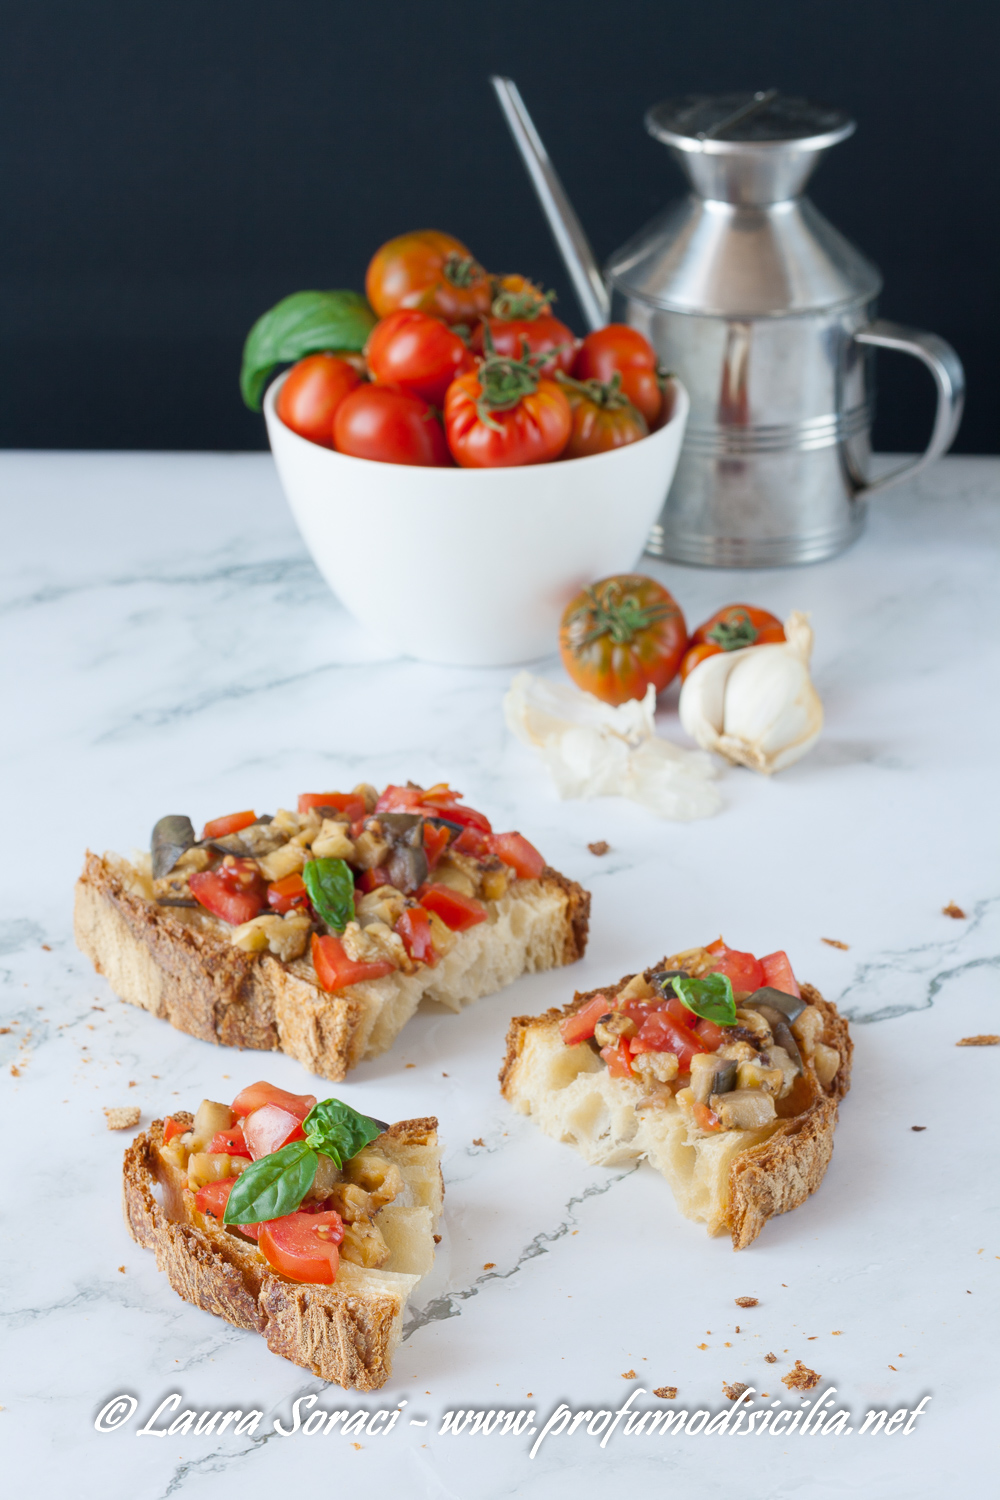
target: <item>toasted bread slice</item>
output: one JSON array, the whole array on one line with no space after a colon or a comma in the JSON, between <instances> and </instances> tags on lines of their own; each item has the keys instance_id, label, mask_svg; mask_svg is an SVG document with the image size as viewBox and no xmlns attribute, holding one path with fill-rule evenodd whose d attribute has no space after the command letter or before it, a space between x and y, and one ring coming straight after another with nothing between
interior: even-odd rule
<instances>
[{"instance_id":1,"label":"toasted bread slice","mask_svg":"<svg viewBox=\"0 0 1000 1500\"><path fill-rule=\"evenodd\" d=\"M778 1118L760 1129L701 1132L690 1123L691 1117L666 1091L652 1092L647 1084L613 1076L589 1044L564 1045L558 1024L598 995L615 994L636 977L629 974L617 985L575 995L571 1004L538 1017L513 1018L500 1077L503 1094L519 1113L531 1114L549 1136L574 1145L591 1164L613 1166L645 1158L667 1178L682 1214L705 1224L712 1235L730 1232L734 1249L743 1249L756 1239L768 1219L798 1206L819 1186L831 1157L838 1102L848 1092L852 1046L845 1020L812 986L802 985L802 996L822 1014L823 1028L809 1040L823 1045L827 1084L821 1083L815 1068L813 1046L803 1047L804 1070L788 1096L777 1103Z\"/></svg>"},{"instance_id":2,"label":"toasted bread slice","mask_svg":"<svg viewBox=\"0 0 1000 1500\"><path fill-rule=\"evenodd\" d=\"M131 1143L124 1158L123 1209L128 1231L137 1243L155 1252L158 1269L165 1271L174 1290L183 1298L239 1327L261 1334L272 1351L328 1381L365 1391L380 1388L392 1374L392 1356L401 1336L403 1313L410 1293L434 1262L434 1230L444 1200L436 1119L431 1117L396 1123L372 1142L370 1147L399 1166L405 1185L404 1194L380 1210L375 1219L392 1253L380 1270L368 1269L343 1259L332 1286L293 1282L271 1268L251 1241L198 1211L185 1175L158 1153L163 1141L163 1121L157 1120ZM173 1119L190 1124L192 1116L175 1112Z\"/></svg>"},{"instance_id":3,"label":"toasted bread slice","mask_svg":"<svg viewBox=\"0 0 1000 1500\"><path fill-rule=\"evenodd\" d=\"M226 925L202 910L157 904L148 873L119 856L89 854L76 889L74 926L77 944L119 996L203 1040L244 1048L285 1051L312 1073L337 1082L352 1067L387 1050L425 997L454 1010L505 987L520 975L573 962L583 954L587 941L590 895L578 885L547 867L539 880L515 880L501 900L486 902L490 918L457 935L454 946L437 965L409 975L399 972L329 993L319 987L309 961L286 963L268 953L250 953L232 945Z\"/></svg>"}]
</instances>

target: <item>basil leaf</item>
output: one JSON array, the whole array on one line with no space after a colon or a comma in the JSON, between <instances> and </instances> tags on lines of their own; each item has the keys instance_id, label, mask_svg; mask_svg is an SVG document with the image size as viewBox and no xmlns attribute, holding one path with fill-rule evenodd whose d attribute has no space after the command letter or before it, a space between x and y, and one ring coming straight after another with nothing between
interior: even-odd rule
<instances>
[{"instance_id":1,"label":"basil leaf","mask_svg":"<svg viewBox=\"0 0 1000 1500\"><path fill-rule=\"evenodd\" d=\"M701 979L680 975L672 977L670 982L677 996L688 1009L701 1018L709 1020L720 1026L736 1025L736 1005L731 981L726 974L710 974Z\"/></svg>"},{"instance_id":2,"label":"basil leaf","mask_svg":"<svg viewBox=\"0 0 1000 1500\"><path fill-rule=\"evenodd\" d=\"M259 410L265 386L279 363L296 361L307 354L323 350L361 352L377 319L364 296L351 290L297 292L284 298L255 322L244 345L240 384L244 402L253 410Z\"/></svg>"},{"instance_id":3,"label":"basil leaf","mask_svg":"<svg viewBox=\"0 0 1000 1500\"><path fill-rule=\"evenodd\" d=\"M223 1218L225 1224L260 1223L286 1215L298 1209L314 1180L318 1164L317 1154L306 1141L295 1141L255 1161L240 1174L229 1194Z\"/></svg>"},{"instance_id":4,"label":"basil leaf","mask_svg":"<svg viewBox=\"0 0 1000 1500\"><path fill-rule=\"evenodd\" d=\"M308 1144L332 1158L339 1168L387 1128L384 1122L377 1121L358 1112L342 1102L332 1098L320 1102L310 1111L303 1124Z\"/></svg>"},{"instance_id":5,"label":"basil leaf","mask_svg":"<svg viewBox=\"0 0 1000 1500\"><path fill-rule=\"evenodd\" d=\"M337 932L343 932L347 924L355 918L354 893L354 878L350 868L342 858L316 858L307 862L302 871L302 877L314 909L323 922Z\"/></svg>"}]
</instances>

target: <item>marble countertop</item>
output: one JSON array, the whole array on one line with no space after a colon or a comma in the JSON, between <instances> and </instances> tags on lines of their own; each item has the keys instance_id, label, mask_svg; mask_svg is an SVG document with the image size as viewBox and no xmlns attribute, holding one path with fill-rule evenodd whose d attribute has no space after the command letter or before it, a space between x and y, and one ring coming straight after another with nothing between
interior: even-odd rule
<instances>
[{"instance_id":1,"label":"marble countertop","mask_svg":"<svg viewBox=\"0 0 1000 1500\"><path fill-rule=\"evenodd\" d=\"M500 702L512 671L447 669L382 658L322 584L291 523L268 455L0 454L6 520L0 586L5 851L0 932L2 1106L7 1153L0 1433L7 1477L76 1496L204 1497L225 1481L253 1500L288 1480L427 1497L593 1497L685 1486L703 1496L828 1497L855 1486L871 1499L936 1495L956 1478L987 1480L999 1248L993 1110L1000 1048L955 1048L959 1037L1000 1030L996 586L1000 521L1000 460L954 458L876 501L868 533L847 556L810 569L727 575L648 563L696 621L732 598L812 612L826 732L810 757L771 781L726 769L720 815L688 826L658 821L624 800L560 804L540 764L504 730ZM123 1134L107 1131L102 1107L139 1104L143 1121L263 1075L299 1092L314 1086L290 1058L214 1049L117 1000L72 945L70 896L84 850L140 846L163 811L188 810L195 822L238 806L282 806L308 785L447 779L503 827L519 827L595 898L589 950L576 968L529 977L461 1014L419 1013L389 1054L354 1071L337 1093L384 1119L437 1113L445 1143L446 1215L436 1268L416 1293L391 1383L373 1397L329 1387L268 1352L262 1341L180 1301L124 1229L118 1201ZM852 1017L857 1054L830 1169L820 1191L741 1254L680 1216L655 1172L594 1169L505 1106L495 1082L509 1017L542 1009L721 930L733 947L778 949ZM778 1379L797 1358L819 1373L855 1426L849 1435L766 1437L752 1454L720 1435L590 1435L553 1432L529 1453L559 1404L585 1411L662 1408L652 1388L677 1386L677 1408L722 1411L726 1381L799 1407ZM392 1433L281 1438L295 1399L311 1396L328 1410L399 1410ZM181 1411L260 1410L255 1432L134 1437L172 1392ZM536 1433L439 1433L445 1412L533 1410ZM911 1410L930 1397L909 1433L860 1434L866 1410ZM94 1419L116 1395L136 1398L136 1414L116 1431L96 1432ZM673 694L660 714L662 733L682 741Z\"/></svg>"}]
</instances>

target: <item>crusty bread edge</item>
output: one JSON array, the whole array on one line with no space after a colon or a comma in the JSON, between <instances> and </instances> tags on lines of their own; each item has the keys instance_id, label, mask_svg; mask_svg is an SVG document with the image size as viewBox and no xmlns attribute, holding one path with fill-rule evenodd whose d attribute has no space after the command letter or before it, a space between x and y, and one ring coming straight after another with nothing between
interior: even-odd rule
<instances>
[{"instance_id":1,"label":"crusty bread edge","mask_svg":"<svg viewBox=\"0 0 1000 1500\"><path fill-rule=\"evenodd\" d=\"M853 1047L846 1020L812 985L802 984L803 997L823 1011L826 1023L821 1039L839 1051L842 1064L826 1090L809 1068L807 1073L814 1092L813 1100L799 1113L783 1121L765 1142L739 1152L730 1169L729 1196L726 1219L735 1250L744 1249L757 1238L768 1219L797 1207L819 1187L832 1155L839 1102L849 1090ZM515 1091L516 1068L528 1033L535 1026L556 1024L602 994L616 995L635 975L627 975L616 984L575 993L571 1002L534 1017L512 1017L508 1032L505 1056L499 1074L502 1095L512 1101ZM658 965L646 971L647 978Z\"/></svg>"},{"instance_id":2,"label":"crusty bread edge","mask_svg":"<svg viewBox=\"0 0 1000 1500\"><path fill-rule=\"evenodd\" d=\"M203 1226L168 1217L154 1190L158 1182L156 1148L163 1140L163 1121L155 1120L148 1131L138 1135L125 1152L123 1172L123 1212L130 1235L139 1245L154 1251L158 1269L165 1271L175 1292L185 1300L240 1327L260 1334L272 1351L328 1381L363 1391L379 1389L392 1374L392 1354L399 1339L406 1296L390 1286L384 1293L293 1282L270 1269L250 1241L242 1241L206 1217ZM373 1145L387 1138L398 1144L426 1144L432 1134L436 1145L437 1119L430 1117L395 1123ZM191 1120L181 1112L175 1118Z\"/></svg>"}]
</instances>

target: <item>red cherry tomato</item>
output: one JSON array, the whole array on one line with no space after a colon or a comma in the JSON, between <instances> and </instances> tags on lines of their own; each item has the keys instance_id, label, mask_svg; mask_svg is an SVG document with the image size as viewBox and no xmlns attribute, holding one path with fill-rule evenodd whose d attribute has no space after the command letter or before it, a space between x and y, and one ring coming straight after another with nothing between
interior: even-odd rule
<instances>
[{"instance_id":1,"label":"red cherry tomato","mask_svg":"<svg viewBox=\"0 0 1000 1500\"><path fill-rule=\"evenodd\" d=\"M256 822L256 814L252 811L244 811L212 820L205 824L202 835L202 839L218 839L247 827Z\"/></svg>"},{"instance_id":2,"label":"red cherry tomato","mask_svg":"<svg viewBox=\"0 0 1000 1500\"><path fill-rule=\"evenodd\" d=\"M224 1153L229 1155L249 1158L251 1154L242 1130L237 1126L228 1130L220 1131L214 1136L208 1149L210 1153Z\"/></svg>"},{"instance_id":3,"label":"red cherry tomato","mask_svg":"<svg viewBox=\"0 0 1000 1500\"><path fill-rule=\"evenodd\" d=\"M189 878L189 886L192 896L209 912L234 926L241 925L259 914L266 904L267 890L263 875L253 860L227 856L217 870L192 873Z\"/></svg>"},{"instance_id":4,"label":"red cherry tomato","mask_svg":"<svg viewBox=\"0 0 1000 1500\"><path fill-rule=\"evenodd\" d=\"M395 925L395 930L401 938L408 954L411 959L422 962L432 967L438 962L440 956L434 946L427 910L420 905L403 910Z\"/></svg>"},{"instance_id":5,"label":"red cherry tomato","mask_svg":"<svg viewBox=\"0 0 1000 1500\"><path fill-rule=\"evenodd\" d=\"M365 385L350 393L337 408L333 424L333 446L339 452L363 459L412 466L450 466L451 461L442 426L432 406L425 400L408 392L386 385Z\"/></svg>"},{"instance_id":6,"label":"red cherry tomato","mask_svg":"<svg viewBox=\"0 0 1000 1500\"><path fill-rule=\"evenodd\" d=\"M489 311L492 293L490 279L462 242L452 236L436 230L421 230L399 236L380 247L370 263L366 275L366 291L369 303L381 319L400 308L415 308L453 323L473 323Z\"/></svg>"},{"instance_id":7,"label":"red cherry tomato","mask_svg":"<svg viewBox=\"0 0 1000 1500\"><path fill-rule=\"evenodd\" d=\"M787 956L784 951L779 950L762 958L760 964L763 974L762 985L779 990L797 998L801 998L801 991Z\"/></svg>"},{"instance_id":8,"label":"red cherry tomato","mask_svg":"<svg viewBox=\"0 0 1000 1500\"><path fill-rule=\"evenodd\" d=\"M283 423L305 439L332 449L332 424L335 411L344 397L361 383L361 375L351 363L330 353L318 353L306 357L293 366L282 384L275 405L276 413Z\"/></svg>"},{"instance_id":9,"label":"red cherry tomato","mask_svg":"<svg viewBox=\"0 0 1000 1500\"><path fill-rule=\"evenodd\" d=\"M753 606L734 604L719 610L693 632L681 664L680 673L682 682L700 661L711 655L752 646L783 642L786 638L782 622L769 612Z\"/></svg>"},{"instance_id":10,"label":"red cherry tomato","mask_svg":"<svg viewBox=\"0 0 1000 1500\"><path fill-rule=\"evenodd\" d=\"M673 680L684 653L687 633L683 615L673 596L656 581L642 575L619 575L599 581L580 592L565 609L560 626L559 643L563 666L577 686L614 706L633 698L641 699L651 683L658 694Z\"/></svg>"},{"instance_id":11,"label":"red cherry tomato","mask_svg":"<svg viewBox=\"0 0 1000 1500\"><path fill-rule=\"evenodd\" d=\"M414 309L400 309L380 321L370 334L366 350L367 361L373 378L377 383L392 383L440 408L451 380L475 367L474 356L463 340L440 319Z\"/></svg>"},{"instance_id":12,"label":"red cherry tomato","mask_svg":"<svg viewBox=\"0 0 1000 1500\"><path fill-rule=\"evenodd\" d=\"M721 938L705 949L716 957L710 972L716 972L727 975L730 979L734 990L753 991L761 987L764 982L762 966L752 954L729 949Z\"/></svg>"},{"instance_id":13,"label":"red cherry tomato","mask_svg":"<svg viewBox=\"0 0 1000 1500\"><path fill-rule=\"evenodd\" d=\"M574 1046L593 1037L595 1028L602 1015L606 1014L611 1007L606 997L599 994L578 1011L564 1018L559 1024L560 1034L565 1045Z\"/></svg>"},{"instance_id":14,"label":"red cherry tomato","mask_svg":"<svg viewBox=\"0 0 1000 1500\"><path fill-rule=\"evenodd\" d=\"M539 371L550 376L559 368L568 374L576 356L577 338L568 326L549 313L542 313L536 317L507 319L498 317L486 318L476 329L472 340L473 348L483 353L489 346L484 332L487 328L494 350L498 355L515 360L522 360L526 354L543 357L543 362L538 365Z\"/></svg>"},{"instance_id":15,"label":"red cherry tomato","mask_svg":"<svg viewBox=\"0 0 1000 1500\"><path fill-rule=\"evenodd\" d=\"M300 1120L304 1120L317 1103L316 1095L295 1095L265 1081L260 1081L247 1086L233 1099L231 1108L238 1121L268 1104L276 1104Z\"/></svg>"},{"instance_id":16,"label":"red cherry tomato","mask_svg":"<svg viewBox=\"0 0 1000 1500\"><path fill-rule=\"evenodd\" d=\"M290 1279L302 1282L331 1284L335 1281L339 1265L339 1245L344 1235L343 1222L336 1211L330 1210L313 1214L299 1211L260 1225L258 1244L261 1253L272 1267Z\"/></svg>"},{"instance_id":17,"label":"red cherry tomato","mask_svg":"<svg viewBox=\"0 0 1000 1500\"><path fill-rule=\"evenodd\" d=\"M359 963L349 957L340 939L332 934L323 936L313 933L311 941L311 956L320 987L327 991L335 991L355 984L380 978L394 971L394 965L387 961Z\"/></svg>"},{"instance_id":18,"label":"red cherry tomato","mask_svg":"<svg viewBox=\"0 0 1000 1500\"><path fill-rule=\"evenodd\" d=\"M483 406L484 388L481 382L489 365L487 360L478 371L461 376L450 386L445 399L444 416L448 445L459 466L470 468L517 466L550 462L561 455L569 439L572 426L571 412L566 396L556 383L545 378L537 379L515 405L506 408L488 404ZM484 420L484 411L491 421Z\"/></svg>"},{"instance_id":19,"label":"red cherry tomato","mask_svg":"<svg viewBox=\"0 0 1000 1500\"><path fill-rule=\"evenodd\" d=\"M421 887L418 893L419 902L426 910L436 913L452 931L465 931L487 919L487 909L482 903L442 884L428 884Z\"/></svg>"},{"instance_id":20,"label":"red cherry tomato","mask_svg":"<svg viewBox=\"0 0 1000 1500\"><path fill-rule=\"evenodd\" d=\"M300 1117L276 1103L267 1103L251 1112L243 1122L242 1130L251 1158L255 1161L273 1153L292 1141L305 1139Z\"/></svg>"},{"instance_id":21,"label":"red cherry tomato","mask_svg":"<svg viewBox=\"0 0 1000 1500\"><path fill-rule=\"evenodd\" d=\"M489 835L489 851L499 857L502 862L512 867L520 879L536 879L540 878L546 866L545 860L538 850L517 831Z\"/></svg>"},{"instance_id":22,"label":"red cherry tomato","mask_svg":"<svg viewBox=\"0 0 1000 1500\"><path fill-rule=\"evenodd\" d=\"M311 906L308 893L301 875L295 872L268 886L267 895L268 905L280 915L293 910L309 911Z\"/></svg>"}]
</instances>

